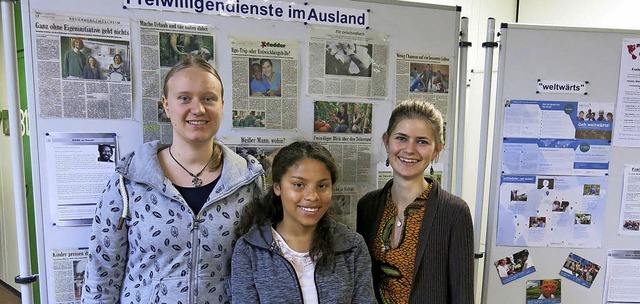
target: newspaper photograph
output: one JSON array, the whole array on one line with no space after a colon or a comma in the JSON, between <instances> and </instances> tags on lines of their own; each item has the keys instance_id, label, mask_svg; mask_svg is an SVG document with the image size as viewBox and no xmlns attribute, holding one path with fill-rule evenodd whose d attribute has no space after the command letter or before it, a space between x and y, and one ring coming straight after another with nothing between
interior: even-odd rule
<instances>
[{"instance_id":1,"label":"newspaper photograph","mask_svg":"<svg viewBox=\"0 0 640 304\"><path fill-rule=\"evenodd\" d=\"M299 77L298 73L299 47L298 42L269 39L242 39L238 38L231 41L232 64L232 87L233 95L232 116L233 128L252 128L278 130L289 130L297 128L299 91L298 92Z\"/></svg>"},{"instance_id":2,"label":"newspaper photograph","mask_svg":"<svg viewBox=\"0 0 640 304\"><path fill-rule=\"evenodd\" d=\"M386 76L388 61L388 39L386 35L368 30L324 28L311 28L310 32L309 49L309 74L308 93L318 95L358 97L369 98L387 98L387 80Z\"/></svg>"},{"instance_id":3,"label":"newspaper photograph","mask_svg":"<svg viewBox=\"0 0 640 304\"><path fill-rule=\"evenodd\" d=\"M138 20L141 38L142 85L143 131L143 141L159 140L166 145L172 142L172 127L161 101L164 76L177 62L189 56L202 57L215 67L215 40L212 26L203 24L184 23L178 22Z\"/></svg>"},{"instance_id":4,"label":"newspaper photograph","mask_svg":"<svg viewBox=\"0 0 640 304\"><path fill-rule=\"evenodd\" d=\"M261 164L265 172L266 183L271 185L271 177L270 170L272 161L279 149L298 140L281 136L239 136L241 137L227 138L222 140L227 146L243 157L249 154L255 157Z\"/></svg>"},{"instance_id":5,"label":"newspaper photograph","mask_svg":"<svg viewBox=\"0 0 640 304\"><path fill-rule=\"evenodd\" d=\"M75 16L35 11L33 21L35 42L34 53L36 74L35 78L36 99L39 117L50 118L132 119L132 91L130 66L131 60L130 33L130 22L125 19L85 16Z\"/></svg>"},{"instance_id":6,"label":"newspaper photograph","mask_svg":"<svg viewBox=\"0 0 640 304\"><path fill-rule=\"evenodd\" d=\"M396 53L396 103L408 99L418 99L428 101L435 104L445 117L447 116L450 97L449 91L450 77L450 60L448 56L440 55L419 54L405 53Z\"/></svg>"},{"instance_id":7,"label":"newspaper photograph","mask_svg":"<svg viewBox=\"0 0 640 304\"><path fill-rule=\"evenodd\" d=\"M328 212L334 220L342 223L355 230L356 226L357 207L358 199L365 194L358 192L355 186L343 184L339 180L337 185L334 185L332 192L332 198Z\"/></svg>"},{"instance_id":8,"label":"newspaper photograph","mask_svg":"<svg viewBox=\"0 0 640 304\"><path fill-rule=\"evenodd\" d=\"M53 279L55 294L55 303L62 303L66 304L73 303L81 303L81 298L83 289L85 269L89 251L86 249L63 249L59 250L52 250Z\"/></svg>"},{"instance_id":9,"label":"newspaper photograph","mask_svg":"<svg viewBox=\"0 0 640 304\"><path fill-rule=\"evenodd\" d=\"M373 104L369 103L314 101L314 141L322 143L330 151L341 169L341 182L346 184L361 183L366 183L370 182L371 166L372 132L371 124L372 120Z\"/></svg>"}]
</instances>

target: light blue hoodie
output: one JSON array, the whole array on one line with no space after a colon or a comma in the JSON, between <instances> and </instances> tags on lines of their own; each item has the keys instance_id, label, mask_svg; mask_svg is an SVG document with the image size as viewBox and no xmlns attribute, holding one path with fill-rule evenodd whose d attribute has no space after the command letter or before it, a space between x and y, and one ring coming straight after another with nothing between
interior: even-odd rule
<instances>
[{"instance_id":1,"label":"light blue hoodie","mask_svg":"<svg viewBox=\"0 0 640 304\"><path fill-rule=\"evenodd\" d=\"M237 239L234 232L245 205L261 195L263 169L253 156L245 159L218 142L223 149L223 165L220 179L200 212L195 215L172 183L164 176L156 154L165 147L154 141L143 145L120 160L98 203L89 244L90 249L82 298L82 303L229 303L228 285L232 247ZM123 212L123 201L119 186L120 174L124 177L129 204L125 226L117 230L118 221Z\"/></svg>"}]
</instances>

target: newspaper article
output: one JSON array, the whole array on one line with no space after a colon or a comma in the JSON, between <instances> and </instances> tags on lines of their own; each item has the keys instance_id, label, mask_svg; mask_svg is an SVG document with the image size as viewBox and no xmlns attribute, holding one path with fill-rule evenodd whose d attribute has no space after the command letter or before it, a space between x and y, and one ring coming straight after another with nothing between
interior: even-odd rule
<instances>
[{"instance_id":1,"label":"newspaper article","mask_svg":"<svg viewBox=\"0 0 640 304\"><path fill-rule=\"evenodd\" d=\"M289 130L297 128L298 115L299 85L298 65L299 55L299 46L298 42L269 39L238 39L232 39L232 88L233 92L232 123L232 128L253 128L279 130Z\"/></svg>"},{"instance_id":2,"label":"newspaper article","mask_svg":"<svg viewBox=\"0 0 640 304\"><path fill-rule=\"evenodd\" d=\"M210 25L162 21L151 21L139 20L138 24L140 28L141 41L142 81L143 133L143 141L159 140L163 143L168 144L172 142L172 128L161 101L164 77L171 67L188 56L197 56L206 60L214 66L215 54L213 29Z\"/></svg>"},{"instance_id":3,"label":"newspaper article","mask_svg":"<svg viewBox=\"0 0 640 304\"><path fill-rule=\"evenodd\" d=\"M223 139L224 143L238 154L242 156L251 155L255 157L260 163L265 171L266 184L271 184L271 176L270 172L271 164L275 155L279 149L289 144L293 143L296 139L289 138L282 136L239 136L241 137L227 138Z\"/></svg>"},{"instance_id":4,"label":"newspaper article","mask_svg":"<svg viewBox=\"0 0 640 304\"><path fill-rule=\"evenodd\" d=\"M45 140L47 183L52 218L57 226L64 226L87 225L91 224L95 211L95 206L107 182L114 171L117 158L116 137L114 133L47 133Z\"/></svg>"},{"instance_id":5,"label":"newspaper article","mask_svg":"<svg viewBox=\"0 0 640 304\"><path fill-rule=\"evenodd\" d=\"M388 39L386 35L368 30L324 28L311 28L310 32L309 49L309 74L308 93L317 95L342 96L372 98L386 98L387 94L387 77L386 79L388 60Z\"/></svg>"},{"instance_id":6,"label":"newspaper article","mask_svg":"<svg viewBox=\"0 0 640 304\"><path fill-rule=\"evenodd\" d=\"M53 280L55 296L55 303L62 303L66 304L73 303L81 303L81 299L84 281L84 276L87 259L89 253L87 249L62 249L58 250L52 250L53 274Z\"/></svg>"},{"instance_id":7,"label":"newspaper article","mask_svg":"<svg viewBox=\"0 0 640 304\"><path fill-rule=\"evenodd\" d=\"M132 119L132 93L130 65L131 61L130 34L130 22L124 19L88 16L75 16L35 11L33 21L35 41L34 53L36 74L35 78L36 100L39 109L38 116L45 118L85 118L108 119Z\"/></svg>"},{"instance_id":8,"label":"newspaper article","mask_svg":"<svg viewBox=\"0 0 640 304\"><path fill-rule=\"evenodd\" d=\"M627 304L640 303L640 277L637 275L640 270L640 251L636 250L618 249L608 250L606 270L604 304Z\"/></svg>"},{"instance_id":9,"label":"newspaper article","mask_svg":"<svg viewBox=\"0 0 640 304\"><path fill-rule=\"evenodd\" d=\"M370 183L371 171L372 128L371 124L372 120L373 103L314 101L314 141L322 143L332 154L341 169L340 176L341 182L346 184L363 183Z\"/></svg>"},{"instance_id":10,"label":"newspaper article","mask_svg":"<svg viewBox=\"0 0 640 304\"><path fill-rule=\"evenodd\" d=\"M625 164L624 169L622 196L622 201L620 213L619 234L624 235L640 235L640 164Z\"/></svg>"},{"instance_id":11,"label":"newspaper article","mask_svg":"<svg viewBox=\"0 0 640 304\"><path fill-rule=\"evenodd\" d=\"M437 55L406 53L396 53L396 103L408 99L418 99L427 101L433 103L442 113L444 118L447 117L449 101L451 94L449 94L450 72L450 60L448 56L442 55Z\"/></svg>"}]
</instances>

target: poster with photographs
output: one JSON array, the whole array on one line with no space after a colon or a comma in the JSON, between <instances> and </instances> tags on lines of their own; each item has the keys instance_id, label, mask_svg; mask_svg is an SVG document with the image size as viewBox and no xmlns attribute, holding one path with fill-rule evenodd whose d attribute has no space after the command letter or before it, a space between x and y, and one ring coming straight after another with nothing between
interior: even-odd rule
<instances>
[{"instance_id":1,"label":"poster with photographs","mask_svg":"<svg viewBox=\"0 0 640 304\"><path fill-rule=\"evenodd\" d=\"M442 113L445 118L447 116L449 103L451 94L449 94L450 88L450 56L444 55L423 54L409 53L396 53L396 101L400 101L408 99L418 99L427 101L433 103Z\"/></svg>"},{"instance_id":2,"label":"poster with photographs","mask_svg":"<svg viewBox=\"0 0 640 304\"><path fill-rule=\"evenodd\" d=\"M36 79L44 80L35 82L36 99L39 116L45 118L85 118L108 119L132 119L131 53L130 40L130 22L124 19L84 16L80 17L76 16L42 12L34 12L33 24L36 44L34 48Z\"/></svg>"},{"instance_id":3,"label":"poster with photographs","mask_svg":"<svg viewBox=\"0 0 640 304\"><path fill-rule=\"evenodd\" d=\"M233 81L231 85L233 97L232 107L233 111L233 128L256 128L276 130L288 130L297 128L299 92L298 88L299 82L298 68L299 54L299 46L298 42L273 39L246 39L234 38L231 43L232 65L232 73Z\"/></svg>"},{"instance_id":4,"label":"poster with photographs","mask_svg":"<svg viewBox=\"0 0 640 304\"><path fill-rule=\"evenodd\" d=\"M526 304L538 304L561 303L561 294L562 292L561 279L545 279L541 280L528 280L526 283Z\"/></svg>"},{"instance_id":5,"label":"poster with photographs","mask_svg":"<svg viewBox=\"0 0 640 304\"><path fill-rule=\"evenodd\" d=\"M163 143L168 144L172 142L172 126L162 103L162 89L165 75L177 62L190 56L202 58L215 67L215 40L212 25L162 21L139 20L138 23L141 37L142 85L143 129L143 141L159 140Z\"/></svg>"},{"instance_id":6,"label":"poster with photographs","mask_svg":"<svg viewBox=\"0 0 640 304\"><path fill-rule=\"evenodd\" d=\"M561 270L560 275L564 277L585 287L590 288L593 282L597 276L600 270L600 266L574 253L570 253L565 261Z\"/></svg>"},{"instance_id":7,"label":"poster with photographs","mask_svg":"<svg viewBox=\"0 0 640 304\"><path fill-rule=\"evenodd\" d=\"M576 247L581 248L600 248L604 226L604 214L606 197L607 177L571 176L501 175L501 180L498 219L497 244L504 246Z\"/></svg>"},{"instance_id":8,"label":"poster with photographs","mask_svg":"<svg viewBox=\"0 0 640 304\"><path fill-rule=\"evenodd\" d=\"M368 98L386 98L387 94L386 76L388 61L388 39L386 35L363 29L312 28L308 31L310 36L309 47L309 74L308 93L318 95L359 97Z\"/></svg>"},{"instance_id":9,"label":"poster with photographs","mask_svg":"<svg viewBox=\"0 0 640 304\"><path fill-rule=\"evenodd\" d=\"M506 256L494 262L497 272L502 284L506 284L532 273L536 271L532 258L530 255L528 250L525 249L515 253L510 256Z\"/></svg>"}]
</instances>

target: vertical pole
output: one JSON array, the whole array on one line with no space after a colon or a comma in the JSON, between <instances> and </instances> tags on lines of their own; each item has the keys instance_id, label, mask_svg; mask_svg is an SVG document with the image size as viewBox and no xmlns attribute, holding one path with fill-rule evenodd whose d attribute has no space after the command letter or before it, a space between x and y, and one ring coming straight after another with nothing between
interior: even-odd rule
<instances>
[{"instance_id":1,"label":"vertical pole","mask_svg":"<svg viewBox=\"0 0 640 304\"><path fill-rule=\"evenodd\" d=\"M35 278L31 273L29 253L28 232L28 225L26 209L26 196L24 166L22 144L22 138L20 120L20 104L18 82L16 45L13 1L5 0L0 0L0 10L2 14L2 28L4 52L5 70L7 77L7 91L9 112L10 134L10 142L12 159L13 187L16 215L16 227L17 235L19 267L20 273L15 279L16 283L20 283L21 298L23 304L30 304L33 302L32 297L32 288L31 284Z\"/></svg>"},{"instance_id":2,"label":"vertical pole","mask_svg":"<svg viewBox=\"0 0 640 304\"><path fill-rule=\"evenodd\" d=\"M467 17L461 17L460 42L459 41L460 52L460 59L458 87L458 106L456 122L457 121L457 134L455 169L454 193L458 196L462 196L462 173L464 157L463 149L464 145L465 119L466 114L467 68L468 58L467 60L468 49L472 43L467 41L468 37L468 25L469 21Z\"/></svg>"}]
</instances>

